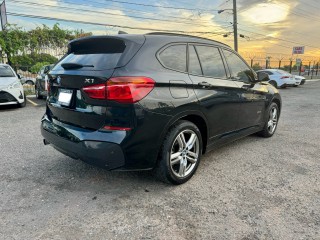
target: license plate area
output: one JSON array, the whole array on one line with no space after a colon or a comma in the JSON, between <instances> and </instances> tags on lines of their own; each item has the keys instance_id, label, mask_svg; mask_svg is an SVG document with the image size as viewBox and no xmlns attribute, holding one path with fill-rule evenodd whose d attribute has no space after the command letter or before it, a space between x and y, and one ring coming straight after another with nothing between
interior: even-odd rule
<instances>
[{"instance_id":1,"label":"license plate area","mask_svg":"<svg viewBox=\"0 0 320 240\"><path fill-rule=\"evenodd\" d=\"M60 105L69 107L72 99L73 91L74 90L64 89L59 89L58 92L58 102Z\"/></svg>"}]
</instances>

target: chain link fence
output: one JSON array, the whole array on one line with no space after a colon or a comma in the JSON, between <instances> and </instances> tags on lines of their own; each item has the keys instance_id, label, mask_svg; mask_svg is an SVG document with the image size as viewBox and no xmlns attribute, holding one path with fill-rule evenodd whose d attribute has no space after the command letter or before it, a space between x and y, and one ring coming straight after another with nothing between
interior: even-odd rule
<instances>
[{"instance_id":1,"label":"chain link fence","mask_svg":"<svg viewBox=\"0 0 320 240\"><path fill-rule=\"evenodd\" d=\"M297 55L274 54L256 53L240 53L248 63L254 70L267 69L281 69L296 75L302 75L311 79L318 76L319 72L319 67L320 59L313 56Z\"/></svg>"}]
</instances>

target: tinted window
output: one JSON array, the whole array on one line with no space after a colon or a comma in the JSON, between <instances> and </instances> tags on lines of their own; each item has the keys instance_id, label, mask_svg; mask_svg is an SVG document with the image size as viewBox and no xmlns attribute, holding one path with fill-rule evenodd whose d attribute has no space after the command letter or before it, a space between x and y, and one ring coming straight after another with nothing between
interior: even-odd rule
<instances>
[{"instance_id":1,"label":"tinted window","mask_svg":"<svg viewBox=\"0 0 320 240\"><path fill-rule=\"evenodd\" d=\"M170 46L164 50L159 54L159 58L162 63L165 67L179 71L181 71L185 72L186 70L186 45L172 45L174 46Z\"/></svg>"},{"instance_id":2,"label":"tinted window","mask_svg":"<svg viewBox=\"0 0 320 240\"><path fill-rule=\"evenodd\" d=\"M0 66L0 77L15 77L15 76L13 72L9 66L8 66L2 65L4 66Z\"/></svg>"},{"instance_id":3,"label":"tinted window","mask_svg":"<svg viewBox=\"0 0 320 240\"><path fill-rule=\"evenodd\" d=\"M202 72L198 57L194 48L194 46L189 46L189 73L192 74L198 75L202 75Z\"/></svg>"},{"instance_id":4,"label":"tinted window","mask_svg":"<svg viewBox=\"0 0 320 240\"><path fill-rule=\"evenodd\" d=\"M79 70L104 70L111 69L115 68L122 54L123 53L109 53L111 54L105 53L83 54L73 53L71 53L68 55L59 62L59 66L57 66L57 68L61 68L60 64L67 63L75 63L83 65L89 65L94 67L87 67L77 69Z\"/></svg>"},{"instance_id":5,"label":"tinted window","mask_svg":"<svg viewBox=\"0 0 320 240\"><path fill-rule=\"evenodd\" d=\"M222 61L218 48L207 46L196 46L196 49L198 53L200 60L202 68L203 74L206 76L218 78L226 78L226 74L223 62Z\"/></svg>"},{"instance_id":6,"label":"tinted window","mask_svg":"<svg viewBox=\"0 0 320 240\"><path fill-rule=\"evenodd\" d=\"M247 65L241 58L232 52L227 50L223 50L224 54L226 58L231 72L231 76L234 80L246 82L250 82L251 81L249 80L254 78L253 73L249 67Z\"/></svg>"}]
</instances>

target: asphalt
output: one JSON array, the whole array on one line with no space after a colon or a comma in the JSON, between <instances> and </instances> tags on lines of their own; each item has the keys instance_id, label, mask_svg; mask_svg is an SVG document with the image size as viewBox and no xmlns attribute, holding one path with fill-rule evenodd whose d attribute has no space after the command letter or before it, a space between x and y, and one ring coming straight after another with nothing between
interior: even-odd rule
<instances>
[{"instance_id":1,"label":"asphalt","mask_svg":"<svg viewBox=\"0 0 320 240\"><path fill-rule=\"evenodd\" d=\"M45 109L45 102L31 97L26 107L21 109L10 107L0 107L0 239L238 239L244 240L257 239L320 239L320 183L319 179L320 165L320 81L309 81L303 86L281 90L283 101L283 108L277 132L272 138L266 139L254 135L245 138L205 155L195 176L186 185L172 186L156 181L149 172L109 172L66 157L49 146L44 146L39 129L40 121Z\"/></svg>"}]
</instances>

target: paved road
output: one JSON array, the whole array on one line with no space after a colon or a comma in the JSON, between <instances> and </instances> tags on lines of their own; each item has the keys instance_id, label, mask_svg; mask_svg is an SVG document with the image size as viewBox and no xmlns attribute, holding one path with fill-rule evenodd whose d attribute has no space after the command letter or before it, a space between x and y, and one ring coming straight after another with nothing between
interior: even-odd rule
<instances>
[{"instance_id":1,"label":"paved road","mask_svg":"<svg viewBox=\"0 0 320 240\"><path fill-rule=\"evenodd\" d=\"M35 106L28 102L27 107L22 109L8 108L0 108L0 239L167 239L320 239L320 182L319 178L320 166L320 81L312 81L301 87L281 90L283 101L283 111L277 132L273 138L267 139L251 136L243 139L204 156L197 173L189 182L181 186L169 186L157 181L148 173L127 173L109 172L66 157L48 146L43 146L39 128L39 121L44 111L44 101L30 99L39 105Z\"/></svg>"}]
</instances>

